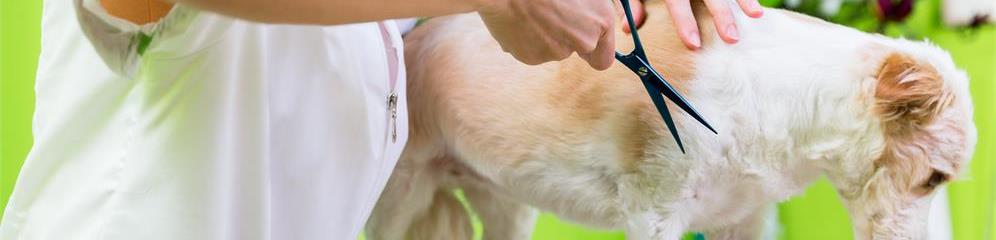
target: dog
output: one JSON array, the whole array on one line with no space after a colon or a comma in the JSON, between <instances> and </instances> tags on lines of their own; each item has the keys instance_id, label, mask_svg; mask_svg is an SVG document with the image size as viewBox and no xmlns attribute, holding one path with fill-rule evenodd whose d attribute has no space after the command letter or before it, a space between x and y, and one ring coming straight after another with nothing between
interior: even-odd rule
<instances>
[{"instance_id":1,"label":"dog","mask_svg":"<svg viewBox=\"0 0 996 240\"><path fill-rule=\"evenodd\" d=\"M472 231L469 208L481 219L484 239L529 239L539 209L590 227L624 230L628 239L678 239L687 231L703 231L708 239L759 239L767 207L801 193L808 185L824 175L832 182L850 213L856 239L925 239L927 214L934 189L957 177L969 162L976 140L967 75L955 67L948 53L928 43L872 35L788 11L767 9L763 18L748 20L742 13L734 14L742 39L735 45L720 41L702 3L693 3L704 44L700 50L688 50L682 45L661 1L647 2L648 17L639 32L650 61L720 133L714 134L672 105L668 104L688 153L679 150L636 75L619 63L604 71L595 71L576 55L563 61L531 66L518 63L493 40L477 15L467 14L431 19L405 37L409 84L410 140L366 226L368 239L471 239ZM618 32L616 41L622 53L633 47L629 34Z\"/></svg>"}]
</instances>

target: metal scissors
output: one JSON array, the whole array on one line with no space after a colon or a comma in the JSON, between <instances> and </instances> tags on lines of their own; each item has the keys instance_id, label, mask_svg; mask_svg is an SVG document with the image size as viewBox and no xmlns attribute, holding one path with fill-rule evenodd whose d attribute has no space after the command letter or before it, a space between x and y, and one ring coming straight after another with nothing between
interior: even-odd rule
<instances>
[{"instance_id":1,"label":"metal scissors","mask_svg":"<svg viewBox=\"0 0 996 240\"><path fill-rule=\"evenodd\" d=\"M711 125L707 123L689 103L651 66L642 46L631 11L630 5L628 0L620 0L629 25L630 31L634 41L634 48L632 52L626 55L616 51L615 58L639 76L650 97L667 126L683 154L685 150L681 141L675 125L662 96L665 96L680 108L682 109L707 128L714 133L718 134Z\"/></svg>"}]
</instances>

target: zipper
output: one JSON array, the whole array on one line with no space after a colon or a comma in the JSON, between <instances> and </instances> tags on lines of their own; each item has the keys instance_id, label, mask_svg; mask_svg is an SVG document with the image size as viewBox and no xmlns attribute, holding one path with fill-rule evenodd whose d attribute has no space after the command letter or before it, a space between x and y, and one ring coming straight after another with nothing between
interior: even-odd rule
<instances>
[{"instance_id":1,"label":"zipper","mask_svg":"<svg viewBox=\"0 0 996 240\"><path fill-rule=\"evenodd\" d=\"M388 65L390 89L387 101L387 106L390 117L389 121L391 126L390 135L392 143L396 143L397 139L397 119L398 95L396 90L396 86L399 70L399 60L397 48L396 48L384 21L378 23L381 33L386 55L388 61Z\"/></svg>"},{"instance_id":2,"label":"zipper","mask_svg":"<svg viewBox=\"0 0 996 240\"><path fill-rule=\"evenodd\" d=\"M397 114L398 96L396 92L392 91L388 98L388 108L390 112L390 120L392 128L391 135L392 143L396 142L397 138Z\"/></svg>"}]
</instances>

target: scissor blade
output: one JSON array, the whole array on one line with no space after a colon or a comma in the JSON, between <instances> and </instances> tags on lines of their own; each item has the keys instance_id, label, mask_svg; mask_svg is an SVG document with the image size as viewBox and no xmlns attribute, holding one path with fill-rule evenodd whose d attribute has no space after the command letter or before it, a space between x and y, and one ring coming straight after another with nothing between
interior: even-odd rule
<instances>
[{"instance_id":1,"label":"scissor blade","mask_svg":"<svg viewBox=\"0 0 996 240\"><path fill-rule=\"evenodd\" d=\"M643 64L647 66L650 71L651 75L647 77L654 81L656 85L659 85L660 93L669 99L704 126L715 134L719 134L718 133L683 97L652 67L644 60L638 58Z\"/></svg>"},{"instance_id":2,"label":"scissor blade","mask_svg":"<svg viewBox=\"0 0 996 240\"><path fill-rule=\"evenodd\" d=\"M651 99L661 116L668 128L678 146L682 153L685 153L685 150L681 141L675 125L673 120L666 106L663 95L659 94L661 90L655 86L650 82L646 81L642 81Z\"/></svg>"}]
</instances>

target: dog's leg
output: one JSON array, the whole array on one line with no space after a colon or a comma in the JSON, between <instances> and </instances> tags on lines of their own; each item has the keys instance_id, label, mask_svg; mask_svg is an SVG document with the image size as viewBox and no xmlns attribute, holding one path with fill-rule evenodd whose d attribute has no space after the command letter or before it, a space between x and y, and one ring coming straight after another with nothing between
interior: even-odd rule
<instances>
[{"instance_id":1,"label":"dog's leg","mask_svg":"<svg viewBox=\"0 0 996 240\"><path fill-rule=\"evenodd\" d=\"M774 204L769 206L758 208L757 210L737 224L712 231L705 232L706 239L713 240L730 240L753 239L774 239L774 234L765 234L766 220L774 208Z\"/></svg>"},{"instance_id":2,"label":"dog's leg","mask_svg":"<svg viewBox=\"0 0 996 240\"><path fill-rule=\"evenodd\" d=\"M402 166L403 162L399 162L383 191L366 225L366 238L372 240L398 240L403 238L417 215L426 212L433 200L433 195L437 187L434 183L420 172L422 168L407 168Z\"/></svg>"},{"instance_id":3,"label":"dog's leg","mask_svg":"<svg viewBox=\"0 0 996 240\"><path fill-rule=\"evenodd\" d=\"M473 230L469 215L463 206L450 190L441 190L437 191L430 207L427 213L415 219L407 232L405 239L420 240L452 239L455 240L471 240L473 237Z\"/></svg>"},{"instance_id":4,"label":"dog's leg","mask_svg":"<svg viewBox=\"0 0 996 240\"><path fill-rule=\"evenodd\" d=\"M374 240L427 239L469 239L473 236L469 218L463 207L448 189L442 188L434 172L424 164L410 159L401 159L382 193L378 202L367 223L366 230L367 239Z\"/></svg>"},{"instance_id":5,"label":"dog's leg","mask_svg":"<svg viewBox=\"0 0 996 240\"><path fill-rule=\"evenodd\" d=\"M484 240L525 240L530 238L538 214L536 210L525 204L519 203L499 194L495 194L493 191L483 184L467 184L471 186L464 187L464 194L474 210L482 221Z\"/></svg>"},{"instance_id":6,"label":"dog's leg","mask_svg":"<svg viewBox=\"0 0 996 240\"><path fill-rule=\"evenodd\" d=\"M657 212L647 212L629 216L626 225L626 238L629 240L676 240L681 239L685 232L688 225L687 221L683 219L680 215L674 214L669 214L665 215Z\"/></svg>"}]
</instances>

